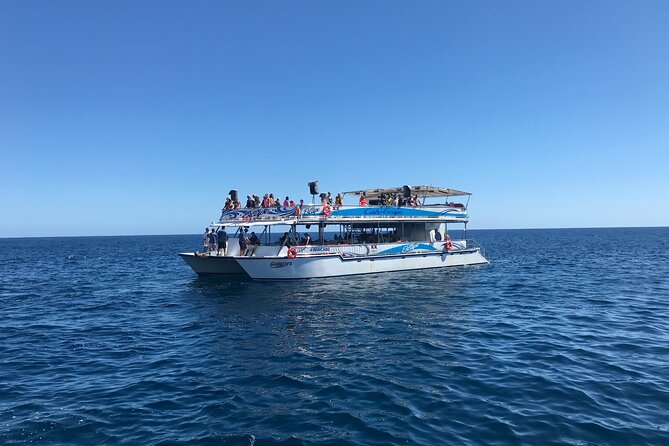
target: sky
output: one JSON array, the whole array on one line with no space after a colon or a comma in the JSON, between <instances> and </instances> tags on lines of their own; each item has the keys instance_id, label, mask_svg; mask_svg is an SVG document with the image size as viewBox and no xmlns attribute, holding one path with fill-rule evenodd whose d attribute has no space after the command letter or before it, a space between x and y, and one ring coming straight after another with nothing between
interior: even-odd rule
<instances>
[{"instance_id":1,"label":"sky","mask_svg":"<svg viewBox=\"0 0 669 446\"><path fill-rule=\"evenodd\" d=\"M669 1L640 1L445 1L125 1L108 2L0 0L0 237L200 233L219 213L229 189L238 189L241 195L267 193L309 199L307 182L318 179L321 192L424 184L470 191L471 228L669 226Z\"/></svg>"}]
</instances>

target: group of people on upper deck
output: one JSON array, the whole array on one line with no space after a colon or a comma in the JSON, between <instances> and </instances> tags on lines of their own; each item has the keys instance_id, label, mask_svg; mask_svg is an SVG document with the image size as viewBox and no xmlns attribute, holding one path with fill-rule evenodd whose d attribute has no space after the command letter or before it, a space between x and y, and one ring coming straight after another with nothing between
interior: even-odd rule
<instances>
[{"instance_id":1,"label":"group of people on upper deck","mask_svg":"<svg viewBox=\"0 0 669 446\"><path fill-rule=\"evenodd\" d=\"M420 206L421 204L417 194L406 198L401 194L389 194L383 193L376 199L371 199L367 201L366 195L363 191L359 199L360 206L376 205L387 206L394 206L398 207L407 205L410 206Z\"/></svg>"},{"instance_id":2,"label":"group of people on upper deck","mask_svg":"<svg viewBox=\"0 0 669 446\"><path fill-rule=\"evenodd\" d=\"M272 193L265 193L262 199L256 194L247 195L246 203L243 207L240 201L228 195L226 199L223 211L238 210L243 208L247 209L303 206L305 201L300 199L298 203L286 196L283 202L279 196ZM333 199L331 192L321 194L321 205L339 206L343 205L343 197L341 193L337 194L336 198Z\"/></svg>"},{"instance_id":3,"label":"group of people on upper deck","mask_svg":"<svg viewBox=\"0 0 669 446\"><path fill-rule=\"evenodd\" d=\"M276 196L272 193L265 193L262 199L257 195L247 195L246 205L243 207L240 201L227 196L223 211L237 210L243 208L248 209L280 207L294 207L298 206L301 208L304 204L304 200L299 200L299 204L287 197L282 201L279 195ZM384 193L374 199L367 200L366 194L364 192L360 195L359 202L360 206L376 205L387 206L420 206L421 202L417 194L406 198L401 194L388 194ZM331 192L320 193L321 203L322 206L336 206L338 207L343 205L343 196L339 192L333 200Z\"/></svg>"}]
</instances>

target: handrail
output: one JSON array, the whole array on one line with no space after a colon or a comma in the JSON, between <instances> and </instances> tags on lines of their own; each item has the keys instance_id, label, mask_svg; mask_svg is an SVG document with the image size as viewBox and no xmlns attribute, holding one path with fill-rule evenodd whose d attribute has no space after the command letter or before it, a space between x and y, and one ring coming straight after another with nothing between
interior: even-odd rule
<instances>
[{"instance_id":1,"label":"handrail","mask_svg":"<svg viewBox=\"0 0 669 446\"><path fill-rule=\"evenodd\" d=\"M370 219L391 218L412 219L416 218L425 219L449 217L444 213L453 212L459 215L452 215L453 218L467 218L468 214L465 208L434 204L415 206L399 206L377 205L362 206L356 205L327 205L331 210L331 214L326 216L323 212L324 205L306 205L300 206L257 208L244 208L233 210L223 210L219 219L219 223L230 223L289 220L294 222L305 221L314 221L352 219ZM361 210L361 216L350 213L343 215L336 215L337 211L346 211L348 210Z\"/></svg>"}]
</instances>

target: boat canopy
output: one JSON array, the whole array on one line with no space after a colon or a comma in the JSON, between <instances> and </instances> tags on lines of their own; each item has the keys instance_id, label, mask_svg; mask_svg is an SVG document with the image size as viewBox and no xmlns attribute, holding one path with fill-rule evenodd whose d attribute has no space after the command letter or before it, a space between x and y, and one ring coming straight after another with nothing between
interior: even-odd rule
<instances>
[{"instance_id":1,"label":"boat canopy","mask_svg":"<svg viewBox=\"0 0 669 446\"><path fill-rule=\"evenodd\" d=\"M461 196L468 196L472 194L470 193L453 189L428 186L410 186L411 194L416 194L422 197L438 197ZM379 198L382 194L389 195L403 194L404 187L395 187L393 188L388 188L366 189L353 191L343 192L344 195L361 195L364 193L367 198Z\"/></svg>"}]
</instances>

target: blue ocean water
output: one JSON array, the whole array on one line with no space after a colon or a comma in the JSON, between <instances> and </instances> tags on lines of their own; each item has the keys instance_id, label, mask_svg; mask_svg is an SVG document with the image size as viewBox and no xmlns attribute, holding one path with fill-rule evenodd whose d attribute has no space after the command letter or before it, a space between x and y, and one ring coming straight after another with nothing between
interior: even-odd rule
<instances>
[{"instance_id":1,"label":"blue ocean water","mask_svg":"<svg viewBox=\"0 0 669 446\"><path fill-rule=\"evenodd\" d=\"M200 248L200 235L178 236L0 239L0 444L303 445L486 444L669 445L669 228L641 229L605 229L474 231L470 233L491 255L493 264L485 266L289 283L227 283L197 277L175 253Z\"/></svg>"}]
</instances>

